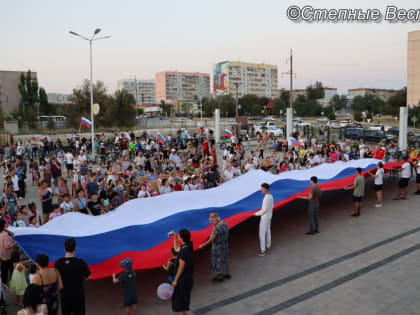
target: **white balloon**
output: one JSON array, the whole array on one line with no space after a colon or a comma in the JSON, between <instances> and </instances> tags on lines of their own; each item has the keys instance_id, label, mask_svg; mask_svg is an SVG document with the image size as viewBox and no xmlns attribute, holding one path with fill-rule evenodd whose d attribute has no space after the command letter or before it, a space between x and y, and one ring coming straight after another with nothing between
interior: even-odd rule
<instances>
[{"instance_id":1,"label":"white balloon","mask_svg":"<svg viewBox=\"0 0 420 315\"><path fill-rule=\"evenodd\" d=\"M172 296L174 289L169 283L164 283L160 284L157 290L157 295L160 299L165 300L170 299Z\"/></svg>"}]
</instances>

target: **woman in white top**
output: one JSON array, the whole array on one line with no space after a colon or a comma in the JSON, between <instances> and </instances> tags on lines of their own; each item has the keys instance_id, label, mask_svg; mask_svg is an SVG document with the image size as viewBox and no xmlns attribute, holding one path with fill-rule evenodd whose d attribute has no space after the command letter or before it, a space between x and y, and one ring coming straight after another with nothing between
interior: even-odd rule
<instances>
[{"instance_id":1,"label":"woman in white top","mask_svg":"<svg viewBox=\"0 0 420 315\"><path fill-rule=\"evenodd\" d=\"M162 185L160 186L159 191L161 195L166 194L172 192L172 189L167 178L164 178L162 181Z\"/></svg>"},{"instance_id":2,"label":"woman in white top","mask_svg":"<svg viewBox=\"0 0 420 315\"><path fill-rule=\"evenodd\" d=\"M382 207L382 199L383 201L382 194L383 178L384 176L383 163L379 161L378 166L376 173L374 174L369 171L368 173L375 178L374 183L374 187L376 192L377 198L377 204L375 204L375 207L380 208L378 207Z\"/></svg>"},{"instance_id":3,"label":"woman in white top","mask_svg":"<svg viewBox=\"0 0 420 315\"><path fill-rule=\"evenodd\" d=\"M18 311L17 315L48 315L48 310L46 304L42 304L41 295L41 289L38 285L30 284L26 289L24 295L23 301L24 307L22 310Z\"/></svg>"},{"instance_id":4,"label":"woman in white top","mask_svg":"<svg viewBox=\"0 0 420 315\"><path fill-rule=\"evenodd\" d=\"M141 184L140 189L138 193L137 198L145 198L150 197L150 193L147 190L147 188L145 184Z\"/></svg>"}]
</instances>

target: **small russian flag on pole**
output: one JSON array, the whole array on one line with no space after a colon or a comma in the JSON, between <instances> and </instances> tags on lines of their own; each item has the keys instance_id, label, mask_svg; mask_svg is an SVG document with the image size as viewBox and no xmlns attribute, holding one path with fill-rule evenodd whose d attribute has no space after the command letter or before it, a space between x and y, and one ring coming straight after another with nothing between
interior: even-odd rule
<instances>
[{"instance_id":1,"label":"small russian flag on pole","mask_svg":"<svg viewBox=\"0 0 420 315\"><path fill-rule=\"evenodd\" d=\"M92 124L91 121L84 117L81 117L81 122L80 124L88 128L90 128Z\"/></svg>"},{"instance_id":2,"label":"small russian flag on pole","mask_svg":"<svg viewBox=\"0 0 420 315\"><path fill-rule=\"evenodd\" d=\"M288 137L288 146L296 146L300 147L301 145L298 140L297 140L293 137Z\"/></svg>"},{"instance_id":3,"label":"small russian flag on pole","mask_svg":"<svg viewBox=\"0 0 420 315\"><path fill-rule=\"evenodd\" d=\"M232 132L230 131L231 130L225 129L224 133L224 137L231 138L232 134Z\"/></svg>"},{"instance_id":4,"label":"small russian flag on pole","mask_svg":"<svg viewBox=\"0 0 420 315\"><path fill-rule=\"evenodd\" d=\"M158 132L156 135L156 138L159 143L164 144L166 141L165 137Z\"/></svg>"}]
</instances>

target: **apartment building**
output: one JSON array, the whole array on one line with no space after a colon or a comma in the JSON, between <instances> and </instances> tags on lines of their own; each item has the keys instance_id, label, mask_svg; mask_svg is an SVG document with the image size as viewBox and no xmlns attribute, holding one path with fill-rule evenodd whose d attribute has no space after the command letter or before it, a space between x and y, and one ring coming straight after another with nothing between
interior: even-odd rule
<instances>
[{"instance_id":1,"label":"apartment building","mask_svg":"<svg viewBox=\"0 0 420 315\"><path fill-rule=\"evenodd\" d=\"M419 31L408 32L408 38L407 61L407 106L412 107L420 104L420 29Z\"/></svg>"},{"instance_id":2,"label":"apartment building","mask_svg":"<svg viewBox=\"0 0 420 315\"><path fill-rule=\"evenodd\" d=\"M210 75L205 73L180 72L176 71L172 72L166 71L162 72L156 73L156 97L157 101L173 102L194 103L201 99L210 95Z\"/></svg>"},{"instance_id":3,"label":"apartment building","mask_svg":"<svg viewBox=\"0 0 420 315\"><path fill-rule=\"evenodd\" d=\"M399 90L387 89L366 88L357 88L353 89L349 89L348 92L348 96L353 97L360 96L364 96L370 94L374 95L383 100L383 101L387 101L391 96L395 95L398 91Z\"/></svg>"},{"instance_id":4,"label":"apartment building","mask_svg":"<svg viewBox=\"0 0 420 315\"><path fill-rule=\"evenodd\" d=\"M230 94L234 95L238 94L238 97L248 94L252 94L272 98L276 98L278 87L278 70L276 65L261 64L242 62L228 61L225 61L214 64L213 68L213 92L216 94Z\"/></svg>"},{"instance_id":5,"label":"apartment building","mask_svg":"<svg viewBox=\"0 0 420 315\"><path fill-rule=\"evenodd\" d=\"M28 73L25 71L0 71L0 105L3 112L4 117L6 117L13 111L19 107L21 101L21 97L18 86L19 86L20 79L22 72L25 76ZM37 72L31 72L31 80L37 80Z\"/></svg>"},{"instance_id":6,"label":"apartment building","mask_svg":"<svg viewBox=\"0 0 420 315\"><path fill-rule=\"evenodd\" d=\"M136 100L136 104L152 104L156 103L155 88L156 90L155 80L147 80L126 79L119 80L117 85L119 90L126 89L129 93L133 95Z\"/></svg>"}]
</instances>

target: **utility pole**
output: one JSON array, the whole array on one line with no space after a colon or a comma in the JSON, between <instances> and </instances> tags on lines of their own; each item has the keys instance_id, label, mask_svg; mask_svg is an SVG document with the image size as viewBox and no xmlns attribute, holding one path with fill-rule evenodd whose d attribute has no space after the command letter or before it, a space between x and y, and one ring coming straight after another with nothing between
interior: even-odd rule
<instances>
[{"instance_id":1,"label":"utility pole","mask_svg":"<svg viewBox=\"0 0 420 315\"><path fill-rule=\"evenodd\" d=\"M138 102L138 88L137 84L136 75L134 80L135 82L135 89L136 101L136 105Z\"/></svg>"},{"instance_id":2,"label":"utility pole","mask_svg":"<svg viewBox=\"0 0 420 315\"><path fill-rule=\"evenodd\" d=\"M293 79L295 75L295 73L293 73L293 57L292 50L290 50L290 59L289 57L290 65L290 71L285 73L282 73L282 75L285 74L290 76L290 81L289 102L289 106L286 110L287 117L286 130L286 137L288 137L292 136L293 132L293 103Z\"/></svg>"},{"instance_id":3,"label":"utility pole","mask_svg":"<svg viewBox=\"0 0 420 315\"><path fill-rule=\"evenodd\" d=\"M235 113L236 131L236 136L239 137L239 126L238 109L238 90L239 82L235 82L233 83L235 86L235 94L236 100Z\"/></svg>"}]
</instances>

